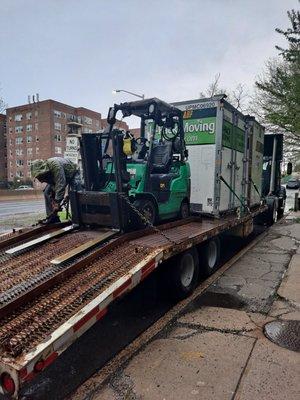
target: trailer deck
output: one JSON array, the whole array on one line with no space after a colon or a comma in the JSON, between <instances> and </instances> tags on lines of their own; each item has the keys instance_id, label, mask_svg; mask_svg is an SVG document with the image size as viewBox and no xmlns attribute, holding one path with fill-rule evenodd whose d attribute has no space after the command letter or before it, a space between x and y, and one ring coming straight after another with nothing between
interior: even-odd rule
<instances>
[{"instance_id":1,"label":"trailer deck","mask_svg":"<svg viewBox=\"0 0 300 400\"><path fill-rule=\"evenodd\" d=\"M30 297L23 297L24 302L1 319L0 336L0 376L5 372L13 378L15 385L14 397L17 397L19 389L23 383L32 379L52 362L81 335L106 314L109 304L130 290L142 281L163 261L222 232L246 223L256 215L266 210L264 205L242 219L232 215L222 219L208 219L192 218L159 226L162 234L150 228L120 236L93 250L86 255L75 258L71 264L54 265L50 263L50 259L63 253L67 246L62 246L58 252L54 243L49 242L24 254L27 258L31 254L25 266L21 280L28 282L28 268L33 275L48 268L65 268L69 273L64 275L64 269L59 270L59 281L50 276L51 284L45 285L46 279L42 290L37 291L40 285L29 290ZM11 258L10 271L22 270L19 255ZM71 236L76 237L76 232L65 235L69 242ZM81 243L92 238L89 233ZM4 288L3 296L7 296L8 290ZM53 246L51 256L47 253ZM59 240L64 244L64 236ZM14 286L10 283L9 289ZM78 230L78 234L84 233Z\"/></svg>"}]
</instances>

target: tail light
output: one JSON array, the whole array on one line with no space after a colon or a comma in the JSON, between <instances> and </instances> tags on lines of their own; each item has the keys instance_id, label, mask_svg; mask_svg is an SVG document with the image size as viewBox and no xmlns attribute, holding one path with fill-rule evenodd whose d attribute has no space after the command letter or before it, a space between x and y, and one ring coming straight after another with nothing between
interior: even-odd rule
<instances>
[{"instance_id":1,"label":"tail light","mask_svg":"<svg viewBox=\"0 0 300 400\"><path fill-rule=\"evenodd\" d=\"M41 372L44 368L45 364L44 366L44 361L42 360L38 361L37 361L34 367L34 371L37 372Z\"/></svg>"},{"instance_id":2,"label":"tail light","mask_svg":"<svg viewBox=\"0 0 300 400\"><path fill-rule=\"evenodd\" d=\"M5 393L9 394L13 394L15 391L15 383L12 377L7 373L2 373L1 378L1 385Z\"/></svg>"}]
</instances>

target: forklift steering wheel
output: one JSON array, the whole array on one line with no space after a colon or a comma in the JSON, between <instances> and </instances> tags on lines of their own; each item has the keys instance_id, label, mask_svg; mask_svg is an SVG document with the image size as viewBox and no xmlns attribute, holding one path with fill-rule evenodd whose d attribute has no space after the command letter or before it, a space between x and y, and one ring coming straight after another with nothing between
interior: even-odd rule
<instances>
[{"instance_id":1,"label":"forklift steering wheel","mask_svg":"<svg viewBox=\"0 0 300 400\"><path fill-rule=\"evenodd\" d=\"M137 144L142 144L140 145L144 144L147 145L149 143L148 139L140 137L136 138L135 140ZM144 139L144 143L143 141Z\"/></svg>"},{"instance_id":2,"label":"forklift steering wheel","mask_svg":"<svg viewBox=\"0 0 300 400\"><path fill-rule=\"evenodd\" d=\"M168 131L171 131L171 134L167 134L166 132L166 128L164 127L162 130L162 137L167 141L174 141L178 136L179 132L178 128L174 133L174 129Z\"/></svg>"}]
</instances>

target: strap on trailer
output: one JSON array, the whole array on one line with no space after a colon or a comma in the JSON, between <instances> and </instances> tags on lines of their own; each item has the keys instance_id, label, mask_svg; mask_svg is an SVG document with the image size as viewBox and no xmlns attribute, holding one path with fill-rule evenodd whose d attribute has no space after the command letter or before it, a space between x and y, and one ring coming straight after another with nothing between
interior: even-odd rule
<instances>
[{"instance_id":1,"label":"strap on trailer","mask_svg":"<svg viewBox=\"0 0 300 400\"><path fill-rule=\"evenodd\" d=\"M259 191L257 187L251 177L250 176L250 181L253 185L254 188L260 197L261 199L262 197L262 195Z\"/></svg>"},{"instance_id":2,"label":"strap on trailer","mask_svg":"<svg viewBox=\"0 0 300 400\"><path fill-rule=\"evenodd\" d=\"M249 207L245 205L243 201L241 199L231 187L221 175L220 178L220 179L227 187L239 201L243 209L247 210L248 212L249 214L250 212L250 211Z\"/></svg>"}]
</instances>

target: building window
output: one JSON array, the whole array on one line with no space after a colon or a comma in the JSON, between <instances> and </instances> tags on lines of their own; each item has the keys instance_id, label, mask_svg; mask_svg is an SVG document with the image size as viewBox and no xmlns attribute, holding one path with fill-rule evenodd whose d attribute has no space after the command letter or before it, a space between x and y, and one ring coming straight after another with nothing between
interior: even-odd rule
<instances>
[{"instance_id":1,"label":"building window","mask_svg":"<svg viewBox=\"0 0 300 400\"><path fill-rule=\"evenodd\" d=\"M13 133L13 128L9 128L9 132L10 134Z\"/></svg>"},{"instance_id":2,"label":"building window","mask_svg":"<svg viewBox=\"0 0 300 400\"><path fill-rule=\"evenodd\" d=\"M84 123L88 125L92 125L92 119L88 117L84 117Z\"/></svg>"},{"instance_id":3,"label":"building window","mask_svg":"<svg viewBox=\"0 0 300 400\"><path fill-rule=\"evenodd\" d=\"M12 139L9 140L9 145L12 145Z\"/></svg>"},{"instance_id":4,"label":"building window","mask_svg":"<svg viewBox=\"0 0 300 400\"><path fill-rule=\"evenodd\" d=\"M29 123L26 127L26 131L28 132L32 131L32 125L30 124Z\"/></svg>"},{"instance_id":5,"label":"building window","mask_svg":"<svg viewBox=\"0 0 300 400\"><path fill-rule=\"evenodd\" d=\"M23 142L23 138L21 137L17 137L15 142L16 142L17 145L20 144L24 143Z\"/></svg>"},{"instance_id":6,"label":"building window","mask_svg":"<svg viewBox=\"0 0 300 400\"><path fill-rule=\"evenodd\" d=\"M66 113L62 112L61 115L61 117L65 119L66 117Z\"/></svg>"},{"instance_id":7,"label":"building window","mask_svg":"<svg viewBox=\"0 0 300 400\"><path fill-rule=\"evenodd\" d=\"M36 147L36 154L39 154L39 147Z\"/></svg>"},{"instance_id":8,"label":"building window","mask_svg":"<svg viewBox=\"0 0 300 400\"><path fill-rule=\"evenodd\" d=\"M26 119L29 120L32 118L32 114L33 113L29 112L27 113L26 114Z\"/></svg>"},{"instance_id":9,"label":"building window","mask_svg":"<svg viewBox=\"0 0 300 400\"><path fill-rule=\"evenodd\" d=\"M60 134L55 134L54 139L55 141L60 142L62 141L62 138Z\"/></svg>"},{"instance_id":10,"label":"building window","mask_svg":"<svg viewBox=\"0 0 300 400\"><path fill-rule=\"evenodd\" d=\"M23 171L16 171L16 177L21 178L24 176Z\"/></svg>"},{"instance_id":11,"label":"building window","mask_svg":"<svg viewBox=\"0 0 300 400\"><path fill-rule=\"evenodd\" d=\"M31 177L31 173L30 169L27 173L27 175L30 179Z\"/></svg>"},{"instance_id":12,"label":"building window","mask_svg":"<svg viewBox=\"0 0 300 400\"><path fill-rule=\"evenodd\" d=\"M31 167L29 166L31 166L33 161L31 160L27 160L27 166Z\"/></svg>"},{"instance_id":13,"label":"building window","mask_svg":"<svg viewBox=\"0 0 300 400\"><path fill-rule=\"evenodd\" d=\"M39 138L40 137L36 136L36 142L39 142Z\"/></svg>"},{"instance_id":14,"label":"building window","mask_svg":"<svg viewBox=\"0 0 300 400\"><path fill-rule=\"evenodd\" d=\"M16 120L14 121L22 121L22 114L16 114L14 119Z\"/></svg>"},{"instance_id":15,"label":"building window","mask_svg":"<svg viewBox=\"0 0 300 400\"><path fill-rule=\"evenodd\" d=\"M27 156L33 155L32 154L32 150L34 149L30 148L27 148Z\"/></svg>"},{"instance_id":16,"label":"building window","mask_svg":"<svg viewBox=\"0 0 300 400\"><path fill-rule=\"evenodd\" d=\"M15 128L15 132L18 133L22 133L23 131L23 126L16 126Z\"/></svg>"},{"instance_id":17,"label":"building window","mask_svg":"<svg viewBox=\"0 0 300 400\"><path fill-rule=\"evenodd\" d=\"M27 136L26 141L28 142L26 143L31 143L32 141L32 136Z\"/></svg>"},{"instance_id":18,"label":"building window","mask_svg":"<svg viewBox=\"0 0 300 400\"><path fill-rule=\"evenodd\" d=\"M100 121L96 120L96 128L99 128L99 122Z\"/></svg>"},{"instance_id":19,"label":"building window","mask_svg":"<svg viewBox=\"0 0 300 400\"><path fill-rule=\"evenodd\" d=\"M35 123L35 131L38 131L38 123Z\"/></svg>"},{"instance_id":20,"label":"building window","mask_svg":"<svg viewBox=\"0 0 300 400\"><path fill-rule=\"evenodd\" d=\"M38 111L36 109L35 113L35 117L39 116L38 115Z\"/></svg>"},{"instance_id":21,"label":"building window","mask_svg":"<svg viewBox=\"0 0 300 400\"><path fill-rule=\"evenodd\" d=\"M17 156L22 156L23 154L23 149L16 149L15 151Z\"/></svg>"},{"instance_id":22,"label":"building window","mask_svg":"<svg viewBox=\"0 0 300 400\"><path fill-rule=\"evenodd\" d=\"M10 123L12 121L12 117L10 115L9 120Z\"/></svg>"},{"instance_id":23,"label":"building window","mask_svg":"<svg viewBox=\"0 0 300 400\"><path fill-rule=\"evenodd\" d=\"M13 155L13 151L11 149L10 151L10 157L14 156Z\"/></svg>"},{"instance_id":24,"label":"building window","mask_svg":"<svg viewBox=\"0 0 300 400\"><path fill-rule=\"evenodd\" d=\"M14 177L13 173L10 173L10 178L13 178Z\"/></svg>"},{"instance_id":25,"label":"building window","mask_svg":"<svg viewBox=\"0 0 300 400\"><path fill-rule=\"evenodd\" d=\"M19 168L20 167L24 165L24 160L18 159L16 160L16 164Z\"/></svg>"},{"instance_id":26,"label":"building window","mask_svg":"<svg viewBox=\"0 0 300 400\"><path fill-rule=\"evenodd\" d=\"M54 125L55 130L57 130L61 131L61 123L55 122Z\"/></svg>"},{"instance_id":27,"label":"building window","mask_svg":"<svg viewBox=\"0 0 300 400\"><path fill-rule=\"evenodd\" d=\"M55 154L62 154L62 148L60 147L55 147Z\"/></svg>"},{"instance_id":28,"label":"building window","mask_svg":"<svg viewBox=\"0 0 300 400\"><path fill-rule=\"evenodd\" d=\"M70 121L76 121L76 116L71 114L69 114L68 117Z\"/></svg>"},{"instance_id":29,"label":"building window","mask_svg":"<svg viewBox=\"0 0 300 400\"><path fill-rule=\"evenodd\" d=\"M58 118L61 118L61 112L60 111L54 110L54 116Z\"/></svg>"}]
</instances>

